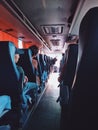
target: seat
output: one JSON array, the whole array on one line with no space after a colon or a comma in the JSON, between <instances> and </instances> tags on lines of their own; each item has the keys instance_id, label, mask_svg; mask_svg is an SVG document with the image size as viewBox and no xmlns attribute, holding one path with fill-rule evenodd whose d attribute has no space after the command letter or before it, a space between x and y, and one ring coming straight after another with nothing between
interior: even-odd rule
<instances>
[{"instance_id":1,"label":"seat","mask_svg":"<svg viewBox=\"0 0 98 130\"><path fill-rule=\"evenodd\" d=\"M8 41L0 41L0 85L1 83L0 88L0 95L9 95L11 97L12 103L13 104L16 106L20 101L20 96L21 88L19 88L20 84L19 82L20 78L20 76L17 69L14 59L15 49L15 47L13 43Z\"/></svg>"},{"instance_id":2,"label":"seat","mask_svg":"<svg viewBox=\"0 0 98 130\"><path fill-rule=\"evenodd\" d=\"M70 44L68 48L68 57L65 62L66 62L65 65L65 70L63 80L64 85L67 85L70 91L72 86L72 85L75 73L76 69L77 60L78 52L78 44Z\"/></svg>"},{"instance_id":3,"label":"seat","mask_svg":"<svg viewBox=\"0 0 98 130\"><path fill-rule=\"evenodd\" d=\"M79 40L80 38L79 45L78 59L77 66L74 80L76 81L74 82L71 96L69 108L69 122L70 128L68 129L73 130L73 129L77 130L81 130L98 129L98 125L97 121L98 115L98 7L94 7L89 10L84 17L81 22L79 32Z\"/></svg>"},{"instance_id":4,"label":"seat","mask_svg":"<svg viewBox=\"0 0 98 130\"><path fill-rule=\"evenodd\" d=\"M23 55L20 55L20 59L19 60L18 65L22 66L22 67L25 72L25 74L28 78L29 82L36 82L36 78L35 71L34 67L32 63L32 53L30 49L23 49L24 53Z\"/></svg>"},{"instance_id":5,"label":"seat","mask_svg":"<svg viewBox=\"0 0 98 130\"><path fill-rule=\"evenodd\" d=\"M38 65L38 69L40 81L41 81L41 77L43 72L43 66L44 68L43 63L42 54L38 54L37 57Z\"/></svg>"},{"instance_id":6,"label":"seat","mask_svg":"<svg viewBox=\"0 0 98 130\"><path fill-rule=\"evenodd\" d=\"M41 76L44 70L44 55L43 54L39 54L38 57L38 67L40 74L40 79L41 77Z\"/></svg>"},{"instance_id":7,"label":"seat","mask_svg":"<svg viewBox=\"0 0 98 130\"><path fill-rule=\"evenodd\" d=\"M73 81L74 80L74 76L75 74L77 61L78 51L78 44L70 44L68 47L68 48L65 53L65 58L62 69L61 68L60 81L60 86L59 84L60 88L60 95L57 101L61 100L60 101L60 103L61 107L65 108L68 106L66 106L68 103L71 90Z\"/></svg>"},{"instance_id":8,"label":"seat","mask_svg":"<svg viewBox=\"0 0 98 130\"><path fill-rule=\"evenodd\" d=\"M18 126L19 124L19 119L21 117L17 115L19 114L20 116L21 106L20 108L21 104L21 88L22 90L21 81L21 75L19 75L16 64L15 65L14 57L16 48L12 42L6 41L0 41L0 96L6 95L10 96L11 100L11 110L9 111L0 118L0 125L10 123ZM15 114L12 114L13 113ZM7 115L9 116L6 116ZM14 117L16 118L13 118ZM16 120L13 120L14 119Z\"/></svg>"}]
</instances>

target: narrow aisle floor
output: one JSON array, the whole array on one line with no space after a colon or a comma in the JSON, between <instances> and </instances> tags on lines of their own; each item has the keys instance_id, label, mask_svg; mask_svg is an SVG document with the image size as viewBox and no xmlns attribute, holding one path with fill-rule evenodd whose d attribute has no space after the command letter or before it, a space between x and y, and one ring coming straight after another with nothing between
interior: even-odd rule
<instances>
[{"instance_id":1,"label":"narrow aisle floor","mask_svg":"<svg viewBox=\"0 0 98 130\"><path fill-rule=\"evenodd\" d=\"M51 73L51 75L50 76L47 84L48 86L38 106L34 113L32 114L27 126L26 127L25 129L28 130L59 130L60 126L60 117L61 109L59 103L56 102L57 99L59 94L59 88L57 87L58 85L57 79L58 75L57 73Z\"/></svg>"}]
</instances>

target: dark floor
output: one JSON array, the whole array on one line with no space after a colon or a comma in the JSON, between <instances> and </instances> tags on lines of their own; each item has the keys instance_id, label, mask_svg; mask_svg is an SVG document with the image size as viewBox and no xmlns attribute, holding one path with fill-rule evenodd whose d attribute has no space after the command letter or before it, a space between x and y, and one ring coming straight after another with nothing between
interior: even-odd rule
<instances>
[{"instance_id":1,"label":"dark floor","mask_svg":"<svg viewBox=\"0 0 98 130\"><path fill-rule=\"evenodd\" d=\"M47 84L47 88L40 101L39 104L36 109L35 112L32 113L29 120L27 122L25 126L24 130L60 130L60 123L61 113L61 109L59 103L56 102L57 98L59 94L59 88L57 87L58 85L57 79L58 75L57 73L52 73L50 76L50 77Z\"/></svg>"}]
</instances>

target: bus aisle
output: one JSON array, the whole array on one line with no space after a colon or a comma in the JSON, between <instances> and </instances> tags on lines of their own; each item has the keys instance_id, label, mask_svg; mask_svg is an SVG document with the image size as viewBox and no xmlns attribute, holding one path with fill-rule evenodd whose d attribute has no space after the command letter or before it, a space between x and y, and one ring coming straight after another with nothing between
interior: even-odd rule
<instances>
[{"instance_id":1,"label":"bus aisle","mask_svg":"<svg viewBox=\"0 0 98 130\"><path fill-rule=\"evenodd\" d=\"M48 80L47 85L46 83L47 88L40 101L35 111L31 114L30 118L27 122L24 128L22 129L24 130L28 130L26 129L31 130L59 130L60 128L60 113L61 109L59 103L56 102L57 99L59 94L59 88L57 87L59 83L58 83L57 79L58 77L58 73L51 73Z\"/></svg>"}]
</instances>

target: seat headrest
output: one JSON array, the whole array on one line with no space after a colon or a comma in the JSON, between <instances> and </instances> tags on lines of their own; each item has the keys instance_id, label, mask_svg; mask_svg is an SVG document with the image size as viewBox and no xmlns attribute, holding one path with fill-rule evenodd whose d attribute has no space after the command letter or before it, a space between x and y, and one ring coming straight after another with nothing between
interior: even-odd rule
<instances>
[{"instance_id":1,"label":"seat headrest","mask_svg":"<svg viewBox=\"0 0 98 130\"><path fill-rule=\"evenodd\" d=\"M94 83L96 78L96 74L98 73L97 69L98 67L98 7L93 7L95 8L91 8L85 15L81 22L79 32L79 36L78 53L78 57L75 77L75 81L77 76L77 79L81 79L86 81L86 83L90 84L90 82ZM74 87L74 83L76 83L74 81L73 85ZM86 78L89 77L88 79ZM93 78L92 76L93 74Z\"/></svg>"},{"instance_id":2,"label":"seat headrest","mask_svg":"<svg viewBox=\"0 0 98 130\"><path fill-rule=\"evenodd\" d=\"M93 7L95 8L91 8L86 14L82 20L81 24L80 25L79 33L80 45L80 49L83 49L85 45L86 46L92 46L90 45L98 43L98 34L97 36L98 32L98 7Z\"/></svg>"}]
</instances>

